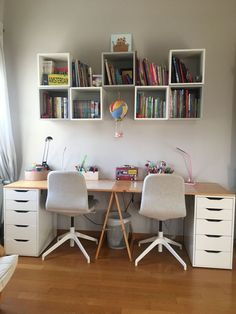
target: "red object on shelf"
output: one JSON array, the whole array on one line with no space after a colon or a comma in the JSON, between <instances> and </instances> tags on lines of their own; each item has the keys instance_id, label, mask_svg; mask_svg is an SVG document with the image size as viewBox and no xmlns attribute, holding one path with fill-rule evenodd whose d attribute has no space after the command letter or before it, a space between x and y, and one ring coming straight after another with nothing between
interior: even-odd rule
<instances>
[{"instance_id":1,"label":"red object on shelf","mask_svg":"<svg viewBox=\"0 0 236 314\"><path fill-rule=\"evenodd\" d=\"M137 180L138 173L138 169L137 167L129 166L125 166L123 167L117 167L116 170L116 180L124 180L133 181Z\"/></svg>"}]
</instances>

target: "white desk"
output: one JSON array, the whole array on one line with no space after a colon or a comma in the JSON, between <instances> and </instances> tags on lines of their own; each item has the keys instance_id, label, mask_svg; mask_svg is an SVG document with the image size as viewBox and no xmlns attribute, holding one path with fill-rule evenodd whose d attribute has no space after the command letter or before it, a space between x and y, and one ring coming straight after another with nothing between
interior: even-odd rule
<instances>
[{"instance_id":1,"label":"white desk","mask_svg":"<svg viewBox=\"0 0 236 314\"><path fill-rule=\"evenodd\" d=\"M186 185L185 190L187 209L187 214L184 225L184 238L185 246L193 266L231 269L233 256L234 218L235 198L234 194L215 183L197 183L194 185ZM55 235L55 228L53 225L52 215L44 210L43 201L40 191L47 190L47 181L18 181L4 187L4 217L5 229L4 238L6 252L9 254L15 253L21 255L29 255L38 256L47 246L53 239ZM95 258L97 259L99 255L105 231L108 215L114 201L115 201L120 218L126 244L129 259L132 260L130 249L122 218L122 213L117 194L121 192L130 193L142 193L142 181L133 182L127 181L99 180L97 181L87 181L87 187L89 192L109 192L111 194ZM23 249L27 247L26 253Z\"/></svg>"}]
</instances>

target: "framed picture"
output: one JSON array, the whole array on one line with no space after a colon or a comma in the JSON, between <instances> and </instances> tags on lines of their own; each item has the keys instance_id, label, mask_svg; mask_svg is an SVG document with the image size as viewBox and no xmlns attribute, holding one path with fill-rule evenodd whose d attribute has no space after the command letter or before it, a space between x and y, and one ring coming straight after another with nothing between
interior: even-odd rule
<instances>
[{"instance_id":1,"label":"framed picture","mask_svg":"<svg viewBox=\"0 0 236 314\"><path fill-rule=\"evenodd\" d=\"M133 84L133 70L131 69L121 69L120 71L122 79L123 84Z\"/></svg>"},{"instance_id":2,"label":"framed picture","mask_svg":"<svg viewBox=\"0 0 236 314\"><path fill-rule=\"evenodd\" d=\"M132 35L130 34L112 34L111 37L111 52L121 52L132 51Z\"/></svg>"}]
</instances>

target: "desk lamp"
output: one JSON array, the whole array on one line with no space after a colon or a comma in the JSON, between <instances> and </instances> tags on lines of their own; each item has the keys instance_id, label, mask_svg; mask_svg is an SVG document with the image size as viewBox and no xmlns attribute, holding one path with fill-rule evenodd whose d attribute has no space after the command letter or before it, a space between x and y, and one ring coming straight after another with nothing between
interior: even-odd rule
<instances>
[{"instance_id":1,"label":"desk lamp","mask_svg":"<svg viewBox=\"0 0 236 314\"><path fill-rule=\"evenodd\" d=\"M43 154L42 161L42 166L47 170L49 170L50 169L47 163L47 159L49 150L49 144L51 140L52 140L54 139L50 136L48 136L47 138L46 136L45 142Z\"/></svg>"},{"instance_id":2,"label":"desk lamp","mask_svg":"<svg viewBox=\"0 0 236 314\"><path fill-rule=\"evenodd\" d=\"M191 156L185 151L178 147L176 147L177 151L182 155L185 162L185 163L187 170L188 174L188 178L186 182L184 183L188 184L193 185L196 183L193 181L192 172L192 165Z\"/></svg>"}]
</instances>

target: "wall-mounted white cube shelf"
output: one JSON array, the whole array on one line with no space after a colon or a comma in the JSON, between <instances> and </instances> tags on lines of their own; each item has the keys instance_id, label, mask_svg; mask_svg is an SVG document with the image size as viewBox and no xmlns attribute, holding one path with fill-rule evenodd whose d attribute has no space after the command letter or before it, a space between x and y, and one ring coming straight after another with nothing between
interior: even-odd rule
<instances>
[{"instance_id":1,"label":"wall-mounted white cube shelf","mask_svg":"<svg viewBox=\"0 0 236 314\"><path fill-rule=\"evenodd\" d=\"M100 87L73 87L71 88L70 89L70 97L71 119L74 120L102 120L103 110L102 111L103 95L102 88Z\"/></svg>"},{"instance_id":2,"label":"wall-mounted white cube shelf","mask_svg":"<svg viewBox=\"0 0 236 314\"><path fill-rule=\"evenodd\" d=\"M134 120L166 120L168 116L168 107L169 91L168 86L135 86L135 101Z\"/></svg>"}]
</instances>

